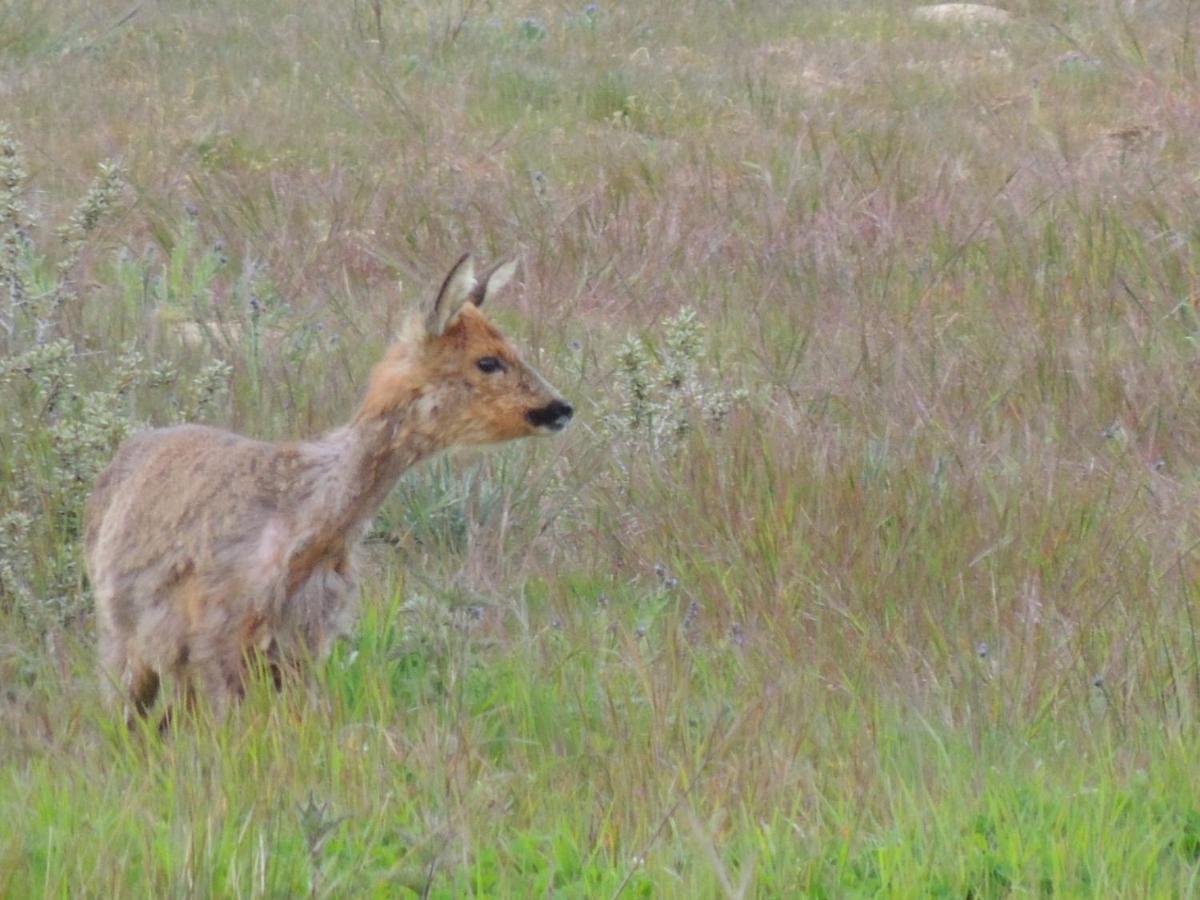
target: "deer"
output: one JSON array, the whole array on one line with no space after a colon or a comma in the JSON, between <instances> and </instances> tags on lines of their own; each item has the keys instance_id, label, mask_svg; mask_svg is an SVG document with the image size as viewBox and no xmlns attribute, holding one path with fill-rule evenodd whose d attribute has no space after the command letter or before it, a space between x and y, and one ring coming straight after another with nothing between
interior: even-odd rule
<instances>
[{"instance_id":1,"label":"deer","mask_svg":"<svg viewBox=\"0 0 1200 900\"><path fill-rule=\"evenodd\" d=\"M172 677L190 709L203 697L218 720L245 694L249 674L266 664L277 689L306 660L324 660L335 641L351 632L358 610L354 550L399 477L416 464L450 448L486 445L560 432L572 418L574 408L530 366L481 310L514 276L517 260L501 263L478 279L469 253L454 265L431 303L413 315L372 371L361 402L348 424L310 440L268 443L209 426L190 424L143 431L127 439L98 478L83 516L85 561L95 600L100 672L108 704L122 703L131 726L152 712L164 676ZM159 730L169 728L172 707L169 703Z\"/></svg>"}]
</instances>

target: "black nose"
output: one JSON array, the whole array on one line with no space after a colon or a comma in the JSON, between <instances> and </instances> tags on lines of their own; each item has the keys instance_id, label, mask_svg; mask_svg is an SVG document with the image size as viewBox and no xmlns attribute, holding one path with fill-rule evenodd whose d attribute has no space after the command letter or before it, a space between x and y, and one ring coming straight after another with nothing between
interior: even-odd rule
<instances>
[{"instance_id":1,"label":"black nose","mask_svg":"<svg viewBox=\"0 0 1200 900\"><path fill-rule=\"evenodd\" d=\"M548 428L555 431L560 430L564 427L573 415L573 407L567 403L560 400L555 400L543 407L531 410L526 413L527 420L534 426Z\"/></svg>"}]
</instances>

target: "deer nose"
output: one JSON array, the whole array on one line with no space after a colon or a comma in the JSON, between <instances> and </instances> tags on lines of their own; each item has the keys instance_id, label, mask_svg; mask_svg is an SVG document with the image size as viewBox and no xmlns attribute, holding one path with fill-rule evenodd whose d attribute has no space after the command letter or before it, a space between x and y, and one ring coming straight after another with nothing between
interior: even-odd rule
<instances>
[{"instance_id":1,"label":"deer nose","mask_svg":"<svg viewBox=\"0 0 1200 900\"><path fill-rule=\"evenodd\" d=\"M526 412L526 418L532 425L554 431L562 430L573 416L573 406L561 400L554 400L545 406Z\"/></svg>"}]
</instances>

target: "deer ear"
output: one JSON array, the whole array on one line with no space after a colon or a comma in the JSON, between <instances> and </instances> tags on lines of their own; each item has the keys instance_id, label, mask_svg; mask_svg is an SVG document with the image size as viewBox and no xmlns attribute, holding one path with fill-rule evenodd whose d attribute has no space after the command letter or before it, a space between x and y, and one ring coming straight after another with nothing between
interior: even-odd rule
<instances>
[{"instance_id":1,"label":"deer ear","mask_svg":"<svg viewBox=\"0 0 1200 900\"><path fill-rule=\"evenodd\" d=\"M453 322L476 286L473 261L469 253L462 256L448 274L426 316L425 325L427 334L432 337L440 337Z\"/></svg>"},{"instance_id":2,"label":"deer ear","mask_svg":"<svg viewBox=\"0 0 1200 900\"><path fill-rule=\"evenodd\" d=\"M513 259L495 266L476 284L470 295L471 301L478 307L488 300L495 297L509 282L515 273L518 263L518 259Z\"/></svg>"}]
</instances>

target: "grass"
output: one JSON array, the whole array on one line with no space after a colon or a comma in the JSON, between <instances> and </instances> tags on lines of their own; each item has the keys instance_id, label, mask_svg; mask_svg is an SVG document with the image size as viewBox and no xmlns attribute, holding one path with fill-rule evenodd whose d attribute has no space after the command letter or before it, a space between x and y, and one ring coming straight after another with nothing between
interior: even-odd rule
<instances>
[{"instance_id":1,"label":"grass","mask_svg":"<svg viewBox=\"0 0 1200 900\"><path fill-rule=\"evenodd\" d=\"M596 10L514 3L191 4L25 3L0 10L0 104L16 154L0 165L0 562L0 894L7 896L946 896L1192 896L1200 868L1195 749L1200 701L1197 343L1197 21L1190 4L1010 3L1011 25L972 30L916 22L902 3L599 4ZM121 727L98 706L90 599L79 560L79 504L118 440L137 426L200 419L270 439L312 434L344 421L387 337L465 248L486 260L520 251L525 265L497 318L581 412L562 438L455 457L408 474L369 533L361 625L304 687L277 699L264 684L220 727L200 718L166 741ZM89 188L106 159L119 163L120 185L101 202ZM693 309L704 338L681 355L678 311Z\"/></svg>"}]
</instances>

